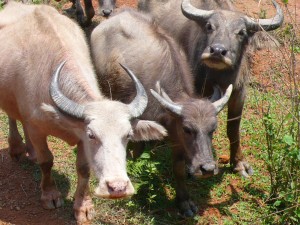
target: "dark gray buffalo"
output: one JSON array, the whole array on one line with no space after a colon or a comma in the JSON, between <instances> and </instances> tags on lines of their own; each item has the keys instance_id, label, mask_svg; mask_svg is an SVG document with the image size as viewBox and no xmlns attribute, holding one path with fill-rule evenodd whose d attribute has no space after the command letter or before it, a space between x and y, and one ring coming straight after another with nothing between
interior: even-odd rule
<instances>
[{"instance_id":1,"label":"dark gray buffalo","mask_svg":"<svg viewBox=\"0 0 300 225\"><path fill-rule=\"evenodd\" d=\"M129 104L113 101L103 96L99 90L95 73L91 63L89 50L83 33L79 26L71 20L57 12L54 8L47 6L30 6L10 1L0 13L0 108L6 112L14 123L10 123L13 127L16 119L21 121L26 134L34 149L42 172L41 187L41 200L43 208L50 209L60 207L62 203L62 197L56 186L51 174L51 169L53 165L53 156L47 145L47 136L51 135L59 138L72 145L77 145L77 159L76 163L78 180L74 203L74 211L76 219L81 222L91 219L94 213L93 203L89 193L89 176L91 167L99 181L98 185L95 190L95 195L106 198L119 198L129 196L134 193L134 189L127 175L126 168L126 146L129 139L137 141L141 140L160 139L166 135L166 129L154 122L135 119L145 111L147 103L147 95L142 85L130 71L125 68L133 80L137 89L137 95ZM15 156L22 153L22 141L16 129L10 137L9 146L11 155Z\"/></svg>"},{"instance_id":2,"label":"dark gray buffalo","mask_svg":"<svg viewBox=\"0 0 300 225\"><path fill-rule=\"evenodd\" d=\"M80 0L69 0L72 2L72 6L64 11L68 14L71 15L75 14L76 18L78 22L81 26L86 26L90 25L93 17L94 17L95 13L94 6L93 8L92 0L84 0L84 10L83 8ZM116 0L98 0L98 4L99 6L98 10L98 14L102 16L107 17L111 15L113 11L116 7Z\"/></svg>"},{"instance_id":3,"label":"dark gray buffalo","mask_svg":"<svg viewBox=\"0 0 300 225\"><path fill-rule=\"evenodd\" d=\"M187 216L193 215L197 210L189 196L185 182L186 175L185 170L185 163L192 175L199 176L206 174L215 174L219 171L213 156L212 147L212 135L217 127L217 114L227 102L231 94L232 84L223 98L212 103L207 99L198 99L193 97L194 91L192 84L193 77L191 73L185 56L173 39L157 26L151 18L135 11L129 9L103 22L94 29L91 36L91 46L93 58L102 91L108 96L126 103L133 100L136 90L118 63L127 64L138 75L146 90L152 93L149 97L149 103L141 118L154 120L165 126L168 131L173 153L173 167L176 184L176 197L181 213ZM215 97L219 94L216 88Z\"/></svg>"},{"instance_id":4,"label":"dark gray buffalo","mask_svg":"<svg viewBox=\"0 0 300 225\"><path fill-rule=\"evenodd\" d=\"M273 18L256 20L236 11L229 0L217 0L213 1L201 0L185 0L140 0L139 5L139 9L148 12L155 17L155 19L182 47L186 53L195 78L194 82L197 93L201 96L209 96L212 91L214 85L219 85L224 92L229 84L233 84L233 91L228 106L227 134L230 142L230 163L234 166L234 171L239 172L242 176L247 177L253 173L252 167L247 162L244 158L240 145L240 124L245 97L245 87L248 75L247 48L249 43L257 31L265 30L268 31L278 28L283 22L283 13L279 6L274 0L272 1L276 9L276 14Z\"/></svg>"}]
</instances>

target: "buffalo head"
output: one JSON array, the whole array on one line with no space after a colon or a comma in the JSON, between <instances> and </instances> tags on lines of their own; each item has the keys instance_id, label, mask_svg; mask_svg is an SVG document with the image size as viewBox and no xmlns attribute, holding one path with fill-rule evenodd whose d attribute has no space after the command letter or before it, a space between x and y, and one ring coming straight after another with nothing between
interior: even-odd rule
<instances>
[{"instance_id":1,"label":"buffalo head","mask_svg":"<svg viewBox=\"0 0 300 225\"><path fill-rule=\"evenodd\" d=\"M239 61L249 40L255 32L263 30L270 31L278 28L283 23L283 13L279 5L273 0L272 0L277 12L273 18L265 19L254 19L238 12L226 10L204 10L196 8L190 4L190 0L183 0L182 5L181 4L183 15L199 24L206 35L204 39L205 46L203 46L203 50L200 54L200 58L203 63L210 68L219 70L234 69L235 65L239 65Z\"/></svg>"},{"instance_id":2,"label":"buffalo head","mask_svg":"<svg viewBox=\"0 0 300 225\"><path fill-rule=\"evenodd\" d=\"M120 102L107 99L79 104L72 100L62 93L59 87L59 76L63 68L64 63L62 63L55 72L50 87L50 96L61 113L69 117L78 139L82 141L88 161L96 176L99 180L99 184L95 191L96 196L107 198L119 198L129 196L134 193L134 189L126 173L126 147L129 140L136 141L162 139L166 134L166 130L155 122L135 119L144 112L148 101L147 95L142 84L128 68L122 66L134 82L137 90L137 94L133 101L128 105Z\"/></svg>"},{"instance_id":3,"label":"buffalo head","mask_svg":"<svg viewBox=\"0 0 300 225\"><path fill-rule=\"evenodd\" d=\"M116 7L116 0L99 0L99 14L106 17L110 16L113 11Z\"/></svg>"},{"instance_id":4,"label":"buffalo head","mask_svg":"<svg viewBox=\"0 0 300 225\"><path fill-rule=\"evenodd\" d=\"M191 175L200 176L207 174L218 174L218 168L213 156L212 145L212 137L213 133L217 127L217 114L224 108L230 97L232 90L232 85L230 85L227 90L225 95L220 99L212 103L207 99L197 99L191 98L187 101L179 102L177 103L173 102L160 86L156 86L160 94L151 89L152 94L169 113L171 113L171 117L176 119L169 122L175 125L174 126L173 133L169 133L170 138L176 138L176 142L181 142L182 146L184 146L186 160L189 172Z\"/></svg>"}]
</instances>

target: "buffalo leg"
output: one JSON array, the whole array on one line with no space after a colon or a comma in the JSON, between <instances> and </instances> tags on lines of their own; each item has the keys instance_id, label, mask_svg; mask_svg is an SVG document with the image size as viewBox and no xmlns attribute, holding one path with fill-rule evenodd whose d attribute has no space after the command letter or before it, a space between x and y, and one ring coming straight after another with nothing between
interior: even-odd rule
<instances>
[{"instance_id":1,"label":"buffalo leg","mask_svg":"<svg viewBox=\"0 0 300 225\"><path fill-rule=\"evenodd\" d=\"M86 21L85 25L87 26L91 24L91 21L95 14L94 7L93 9L92 1L90 0L84 0L85 6L85 13L87 18Z\"/></svg>"},{"instance_id":2,"label":"buffalo leg","mask_svg":"<svg viewBox=\"0 0 300 225\"><path fill-rule=\"evenodd\" d=\"M240 141L240 125L242 113L245 97L245 88L240 88L242 89L234 90L228 103L228 112L227 131L227 135L229 139L230 143L230 163L234 166L234 170L243 176L246 177L253 174L252 167L245 161L244 156L241 150Z\"/></svg>"},{"instance_id":3,"label":"buffalo leg","mask_svg":"<svg viewBox=\"0 0 300 225\"><path fill-rule=\"evenodd\" d=\"M17 124L16 120L13 119L9 117L8 119L9 125L9 132L8 139L9 149L9 153L12 159L18 161L20 157L24 152L25 154L25 145L21 136L18 131Z\"/></svg>"},{"instance_id":4,"label":"buffalo leg","mask_svg":"<svg viewBox=\"0 0 300 225\"><path fill-rule=\"evenodd\" d=\"M25 141L26 144L24 146L23 140L18 130L17 123L15 119L9 118L9 135L8 140L10 152L11 157L16 160L18 160L21 155L25 152L27 152L29 160L33 161L34 163L36 160L36 155L33 147L26 130L24 126L23 127L24 131Z\"/></svg>"},{"instance_id":5,"label":"buffalo leg","mask_svg":"<svg viewBox=\"0 0 300 225\"><path fill-rule=\"evenodd\" d=\"M76 164L78 179L77 183L77 187L75 195L75 200L73 210L74 208L74 214L77 221L78 222L82 223L92 219L93 218L95 213L94 208L91 197L89 195L89 186L90 168L84 152L83 145L81 141L77 146L78 151L77 152L77 159Z\"/></svg>"},{"instance_id":6,"label":"buffalo leg","mask_svg":"<svg viewBox=\"0 0 300 225\"><path fill-rule=\"evenodd\" d=\"M26 127L26 126L23 125L23 129L24 131L26 151L28 155L29 160L34 161L32 162L36 162L37 158L36 160L36 153L29 137L28 134Z\"/></svg>"},{"instance_id":7,"label":"buffalo leg","mask_svg":"<svg viewBox=\"0 0 300 225\"><path fill-rule=\"evenodd\" d=\"M75 1L76 5L76 16L78 23L82 26L86 25L85 24L84 15L84 13L80 0L75 0L76 2Z\"/></svg>"},{"instance_id":8,"label":"buffalo leg","mask_svg":"<svg viewBox=\"0 0 300 225\"><path fill-rule=\"evenodd\" d=\"M178 205L181 214L186 217L190 217L194 215L197 211L198 210L194 203L191 201L186 185L186 176L185 165L185 161L184 157L182 153L181 154L179 149L177 149L173 148L173 168L176 186L175 188L176 192L176 201Z\"/></svg>"},{"instance_id":9,"label":"buffalo leg","mask_svg":"<svg viewBox=\"0 0 300 225\"><path fill-rule=\"evenodd\" d=\"M70 0L71 4L72 3L71 7L63 10L64 14L65 14L70 17L73 18L75 17L76 11L76 0Z\"/></svg>"},{"instance_id":10,"label":"buffalo leg","mask_svg":"<svg viewBox=\"0 0 300 225\"><path fill-rule=\"evenodd\" d=\"M52 209L57 208L62 206L63 202L61 194L57 189L54 181L51 175L51 171L53 164L53 156L47 145L46 136L33 127L27 127L29 137L32 142L33 146L36 151L37 161L40 166L42 174L41 187L42 194L41 199L42 206L46 209Z\"/></svg>"}]
</instances>

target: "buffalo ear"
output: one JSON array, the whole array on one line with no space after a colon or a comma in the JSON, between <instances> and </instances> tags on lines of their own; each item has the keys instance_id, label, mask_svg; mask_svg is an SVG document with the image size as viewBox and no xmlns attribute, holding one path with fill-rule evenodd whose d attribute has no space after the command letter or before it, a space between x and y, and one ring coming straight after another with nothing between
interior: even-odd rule
<instances>
[{"instance_id":1,"label":"buffalo ear","mask_svg":"<svg viewBox=\"0 0 300 225\"><path fill-rule=\"evenodd\" d=\"M153 121L145 120L140 120L136 119L132 121L132 125L133 133L131 137L131 141L141 141L158 140L162 140L166 135L167 137L167 132L165 128L159 124Z\"/></svg>"},{"instance_id":2,"label":"buffalo ear","mask_svg":"<svg viewBox=\"0 0 300 225\"><path fill-rule=\"evenodd\" d=\"M275 49L279 47L280 45L279 41L273 36L267 32L265 31L258 31L250 38L248 50L251 51L259 50L264 49Z\"/></svg>"}]
</instances>

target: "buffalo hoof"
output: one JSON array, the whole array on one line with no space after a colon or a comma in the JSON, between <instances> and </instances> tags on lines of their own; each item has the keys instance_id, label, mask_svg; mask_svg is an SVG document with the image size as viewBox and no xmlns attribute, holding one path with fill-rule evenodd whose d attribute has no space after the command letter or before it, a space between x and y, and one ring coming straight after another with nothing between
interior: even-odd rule
<instances>
[{"instance_id":1,"label":"buffalo hoof","mask_svg":"<svg viewBox=\"0 0 300 225\"><path fill-rule=\"evenodd\" d=\"M240 174L242 177L247 178L251 176L254 172L252 168L249 164L248 162L243 161L239 161L236 166L235 165L234 171Z\"/></svg>"},{"instance_id":2,"label":"buffalo hoof","mask_svg":"<svg viewBox=\"0 0 300 225\"><path fill-rule=\"evenodd\" d=\"M15 161L18 162L23 154L25 153L25 146L23 143L23 145L11 147L9 148L9 152L10 156L14 162Z\"/></svg>"},{"instance_id":3,"label":"buffalo hoof","mask_svg":"<svg viewBox=\"0 0 300 225\"><path fill-rule=\"evenodd\" d=\"M53 209L61 207L63 204L63 200L60 192L56 190L51 190L53 191L43 191L41 198L42 205L44 209Z\"/></svg>"},{"instance_id":4,"label":"buffalo hoof","mask_svg":"<svg viewBox=\"0 0 300 225\"><path fill-rule=\"evenodd\" d=\"M188 201L184 201L179 204L179 207L181 216L186 217L193 217L196 213L197 215L198 209L194 203L190 200L186 200Z\"/></svg>"},{"instance_id":5,"label":"buffalo hoof","mask_svg":"<svg viewBox=\"0 0 300 225\"><path fill-rule=\"evenodd\" d=\"M75 199L74 208L74 215L78 223L83 223L93 219L95 215L95 213L94 206L90 197L85 197L85 199L81 201L76 201Z\"/></svg>"}]
</instances>

